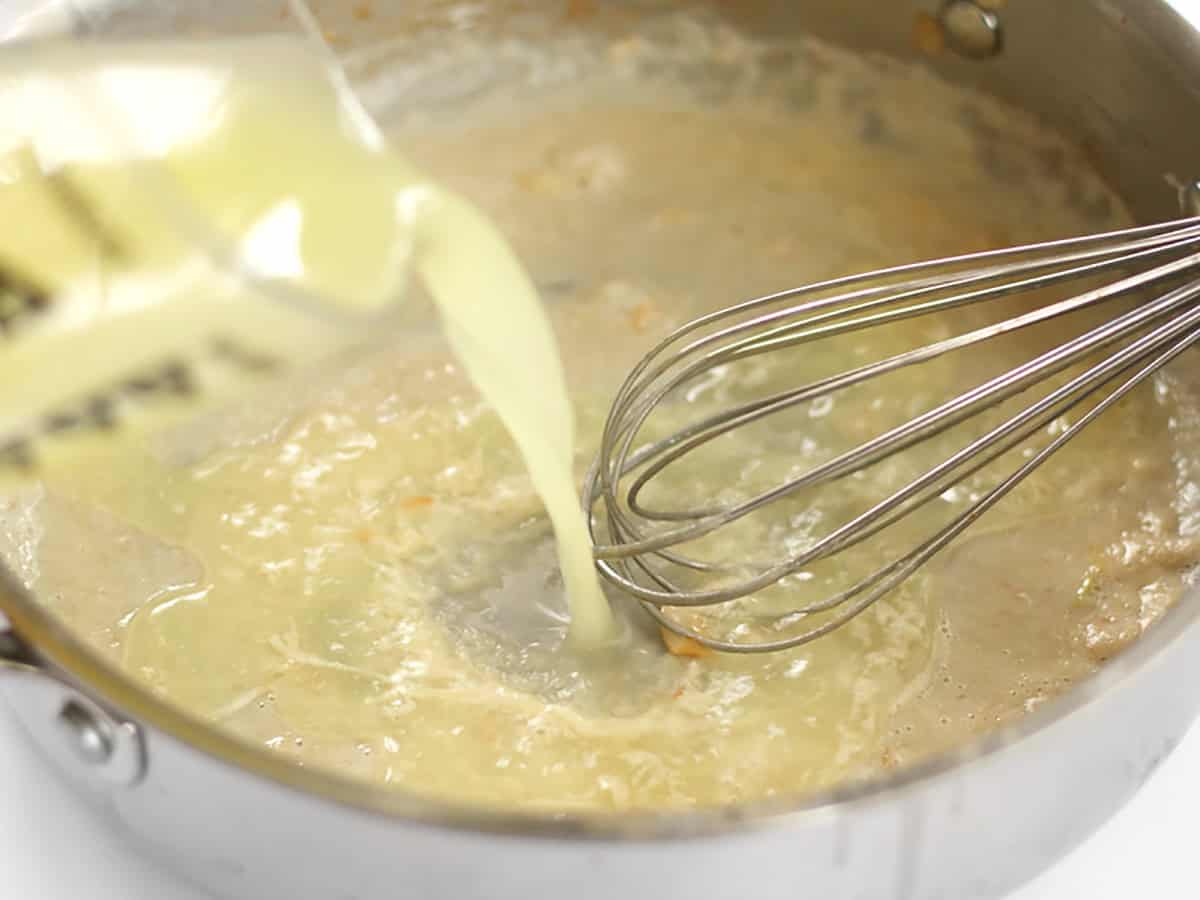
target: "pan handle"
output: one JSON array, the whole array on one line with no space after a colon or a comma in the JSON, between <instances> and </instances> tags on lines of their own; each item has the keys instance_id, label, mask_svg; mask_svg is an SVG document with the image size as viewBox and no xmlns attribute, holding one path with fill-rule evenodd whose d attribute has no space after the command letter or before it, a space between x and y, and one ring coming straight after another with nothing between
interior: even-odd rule
<instances>
[{"instance_id":1,"label":"pan handle","mask_svg":"<svg viewBox=\"0 0 1200 900\"><path fill-rule=\"evenodd\" d=\"M30 659L27 648L11 628L6 618L0 612L0 665L11 666L25 665L29 664Z\"/></svg>"},{"instance_id":2,"label":"pan handle","mask_svg":"<svg viewBox=\"0 0 1200 900\"><path fill-rule=\"evenodd\" d=\"M21 591L0 567L0 694L36 742L63 767L84 778L111 787L131 787L141 781L146 769L146 757L142 729L94 698L69 676L44 659L28 641L20 635L3 611L20 605L21 601L15 598Z\"/></svg>"}]
</instances>

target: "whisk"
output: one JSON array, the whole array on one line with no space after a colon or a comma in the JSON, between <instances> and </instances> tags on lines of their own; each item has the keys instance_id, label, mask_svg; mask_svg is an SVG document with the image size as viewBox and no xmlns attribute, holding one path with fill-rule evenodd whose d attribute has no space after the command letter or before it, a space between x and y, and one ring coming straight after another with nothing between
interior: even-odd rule
<instances>
[{"instance_id":1,"label":"whisk","mask_svg":"<svg viewBox=\"0 0 1200 900\"><path fill-rule=\"evenodd\" d=\"M1154 225L911 264L821 282L754 299L696 319L677 329L639 362L617 393L603 432L600 449L584 485L598 567L607 580L638 599L650 615L671 632L718 651L748 653L780 651L813 641L848 623L913 574L1085 428L1145 380L1200 339L1200 216ZM1131 294L1146 298L1061 343L769 489L735 502L672 510L652 508L644 499L645 489L669 467L721 435L854 386ZM660 404L723 365L815 341L1020 294L1114 271L1106 283L975 329L707 415L667 437L639 446L639 436ZM821 488L836 490L836 483L919 444L1077 365L1082 369L917 476L794 555L754 566L735 583L708 589L688 589L678 583L685 571L734 570L687 554L682 547L782 500ZM770 620L782 637L769 640L721 640L684 625L664 609L718 605L748 597L821 560L832 558L899 523L1082 404L1085 410L1042 448L1022 454L1020 463L957 515L847 588ZM792 628L818 613L817 624L797 633Z\"/></svg>"}]
</instances>

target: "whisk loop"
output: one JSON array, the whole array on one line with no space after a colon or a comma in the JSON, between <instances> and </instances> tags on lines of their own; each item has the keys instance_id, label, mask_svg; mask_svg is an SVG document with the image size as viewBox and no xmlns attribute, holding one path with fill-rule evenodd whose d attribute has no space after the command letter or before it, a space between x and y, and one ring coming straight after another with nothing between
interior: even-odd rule
<instances>
[{"instance_id":1,"label":"whisk loop","mask_svg":"<svg viewBox=\"0 0 1200 900\"><path fill-rule=\"evenodd\" d=\"M677 329L641 360L618 391L584 487L598 567L610 582L639 599L649 614L668 630L721 652L776 652L808 643L844 625L904 581L1088 425L1200 337L1200 219L1196 218L911 264L826 281L754 299L693 320ZM835 393L1100 304L1136 294L1148 298L1072 338L762 492L736 502L679 509L658 509L645 501L645 490L667 469L724 434ZM748 566L752 571L733 584L691 591L677 582L684 570L718 574L732 569L688 555L684 546L799 492L829 486L926 441L1093 357L1087 367L823 536L805 550L774 562ZM666 437L639 446L639 437L661 404L720 366L812 342L1064 284L1113 272L1108 282L987 325L710 414ZM669 615L664 607L705 607L746 598L813 564L850 549L903 520L1031 438L1056 419L1090 401L1086 411L940 528L841 592L769 619L784 636L769 640L725 640L698 632ZM807 616L834 612L806 630L791 630Z\"/></svg>"}]
</instances>

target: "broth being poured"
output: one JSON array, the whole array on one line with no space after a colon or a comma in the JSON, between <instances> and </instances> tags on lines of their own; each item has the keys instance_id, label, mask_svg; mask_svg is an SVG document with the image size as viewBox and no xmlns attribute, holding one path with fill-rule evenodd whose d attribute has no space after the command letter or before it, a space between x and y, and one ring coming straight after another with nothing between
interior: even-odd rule
<instances>
[{"instance_id":1,"label":"broth being poured","mask_svg":"<svg viewBox=\"0 0 1200 900\"><path fill-rule=\"evenodd\" d=\"M374 310L398 296L405 270L417 273L387 330L234 405L154 419L83 444L55 432L39 442L38 485L9 493L0 522L7 558L36 594L111 660L169 701L292 762L465 803L555 810L681 808L800 794L917 760L1019 716L1088 674L1150 626L1184 589L1194 553L1198 387L1176 369L1110 412L922 573L838 633L806 648L753 659L665 649L633 604L614 597L615 625L596 586L575 493L615 389L630 366L674 325L706 310L798 283L901 261L1104 229L1126 221L1122 207L1074 149L1021 114L897 64L870 63L810 42L763 44L716 26L666 18L644 34L489 44L460 33L404 44L402 59L375 58L363 92L414 169L364 139L317 64L293 60L285 88L263 43L230 93L255 113L214 124L203 170L174 148L165 156L188 201L280 285L304 287L330 303ZM315 352L334 330L249 289L179 231L138 225L143 203L105 207L106 186L138 174L128 160L80 187L139 255L118 267L93 240L79 243L70 279L37 248L0 242L0 258L42 260L21 275L79 295L154 299L107 347L140 359L140 334L166 341L214 327L262 357ZM887 392L839 397L837 414L815 405L771 432L733 435L715 445L704 472L667 483L679 506L753 490L829 456L861 430L924 409L942 388L1010 365L1019 347L997 342L987 352L917 377L900 373ZM803 354L764 357L696 384L677 411L682 422L743 392L935 337L947 323L919 320ZM749 559L800 547L868 486L848 480L843 495L774 510L710 548L721 559ZM836 589L846 572L802 571L756 602L785 605ZM62 218L39 206L38 227L12 241L50 240ZM39 184L0 199L30 213L45 194ZM964 504L989 485L983 472L943 503ZM144 50L163 73L190 69L158 47ZM871 474L886 487L912 478L899 464ZM198 43L191 71L224 72ZM280 247L300 248L302 274L280 265ZM238 315L206 319L214 302L237 304ZM84 355L82 339L41 364ZM198 366L198 388L221 376ZM411 86L439 86L427 104ZM266 217L289 197L294 211Z\"/></svg>"},{"instance_id":2,"label":"broth being poured","mask_svg":"<svg viewBox=\"0 0 1200 900\"><path fill-rule=\"evenodd\" d=\"M70 414L93 393L161 370L202 335L234 330L256 353L309 351L322 345L321 323L269 306L273 299L223 289L223 257L211 258L212 246L232 242L253 276L301 282L317 304L377 307L397 298L406 263L423 279L444 317L444 330L460 362L514 437L554 527L577 640L595 644L611 631L608 604L600 592L572 475L573 417L554 340L533 285L501 236L471 205L430 183L390 150L370 125L359 122L320 55L299 40L280 39L201 46L125 46L118 49L39 48L35 71L27 59L10 60L1 101L8 130L0 144L12 175L0 198L10 220L30 223L4 239L4 257L47 301L30 311L29 334L14 329L2 361L4 382L30 388L8 394L0 422L9 432L4 443L25 449L27 467L47 440L45 419ZM107 279L97 283L97 251L107 249Z\"/></svg>"}]
</instances>

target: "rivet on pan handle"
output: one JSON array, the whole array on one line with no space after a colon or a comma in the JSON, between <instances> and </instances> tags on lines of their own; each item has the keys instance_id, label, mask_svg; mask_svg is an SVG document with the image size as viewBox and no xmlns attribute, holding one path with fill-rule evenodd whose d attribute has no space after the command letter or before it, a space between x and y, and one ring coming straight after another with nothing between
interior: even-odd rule
<instances>
[{"instance_id":1,"label":"rivet on pan handle","mask_svg":"<svg viewBox=\"0 0 1200 900\"><path fill-rule=\"evenodd\" d=\"M7 619L0 612L0 685L7 700L41 744L50 748L60 763L79 776L112 787L131 787L140 781L146 769L143 738L140 729L89 696L39 657L11 627Z\"/></svg>"}]
</instances>

